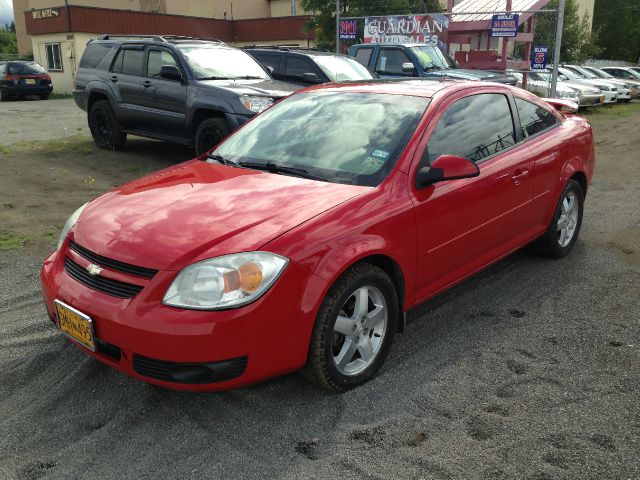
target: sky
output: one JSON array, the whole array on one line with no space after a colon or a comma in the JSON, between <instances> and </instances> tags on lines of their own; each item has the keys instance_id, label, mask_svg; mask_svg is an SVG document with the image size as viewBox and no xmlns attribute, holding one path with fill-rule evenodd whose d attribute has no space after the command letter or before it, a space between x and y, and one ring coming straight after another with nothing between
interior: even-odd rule
<instances>
[{"instance_id":1,"label":"sky","mask_svg":"<svg viewBox=\"0 0 640 480\"><path fill-rule=\"evenodd\" d=\"M3 26L8 23L10 23L14 20L12 0L0 0L0 25Z\"/></svg>"}]
</instances>

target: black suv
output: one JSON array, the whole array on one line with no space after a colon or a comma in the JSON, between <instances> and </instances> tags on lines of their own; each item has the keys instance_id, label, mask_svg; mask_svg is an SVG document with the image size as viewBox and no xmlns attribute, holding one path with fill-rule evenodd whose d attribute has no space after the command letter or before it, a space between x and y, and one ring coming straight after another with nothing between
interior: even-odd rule
<instances>
[{"instance_id":1,"label":"black suv","mask_svg":"<svg viewBox=\"0 0 640 480\"><path fill-rule=\"evenodd\" d=\"M32 61L0 61L0 100L6 100L12 97L21 98L27 95L36 95L44 100L48 99L53 89L51 79L43 67L36 62Z\"/></svg>"},{"instance_id":2,"label":"black suv","mask_svg":"<svg viewBox=\"0 0 640 480\"><path fill-rule=\"evenodd\" d=\"M221 42L173 36L130 36L122 37L103 35L95 40L90 40L79 64L75 79L74 99L79 107L88 112L88 122L95 144L106 149L118 149L124 146L127 133L194 146L198 154L205 152L234 130L278 99L289 95L300 87L273 80L265 69L246 53Z\"/></svg>"},{"instance_id":3,"label":"black suv","mask_svg":"<svg viewBox=\"0 0 640 480\"><path fill-rule=\"evenodd\" d=\"M252 46L243 48L260 62L272 75L276 79L305 86L330 82L372 80L379 77L360 62L348 56L314 49L307 49L279 46Z\"/></svg>"}]
</instances>

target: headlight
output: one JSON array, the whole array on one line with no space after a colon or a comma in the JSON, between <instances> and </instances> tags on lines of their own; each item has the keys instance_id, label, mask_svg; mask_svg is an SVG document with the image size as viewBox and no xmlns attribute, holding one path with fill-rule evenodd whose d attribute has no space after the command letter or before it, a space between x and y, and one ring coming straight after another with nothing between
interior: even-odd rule
<instances>
[{"instance_id":1,"label":"headlight","mask_svg":"<svg viewBox=\"0 0 640 480\"><path fill-rule=\"evenodd\" d=\"M577 98L577 95L575 91L560 91L558 93L561 99L562 98Z\"/></svg>"},{"instance_id":2,"label":"headlight","mask_svg":"<svg viewBox=\"0 0 640 480\"><path fill-rule=\"evenodd\" d=\"M271 106L274 103L272 98L267 97L251 96L243 95L239 98L245 108L255 113L259 113Z\"/></svg>"},{"instance_id":3,"label":"headlight","mask_svg":"<svg viewBox=\"0 0 640 480\"><path fill-rule=\"evenodd\" d=\"M190 265L179 272L164 296L163 304L190 309L212 310L238 307L258 299L277 279L288 263L288 259L268 252L248 252L223 256L206 260Z\"/></svg>"},{"instance_id":4,"label":"headlight","mask_svg":"<svg viewBox=\"0 0 640 480\"><path fill-rule=\"evenodd\" d=\"M57 246L57 250L59 250L68 234L71 229L76 223L83 210L84 210L88 203L86 203L80 207L75 211L71 215L67 220L64 225L61 233L59 239Z\"/></svg>"}]
</instances>

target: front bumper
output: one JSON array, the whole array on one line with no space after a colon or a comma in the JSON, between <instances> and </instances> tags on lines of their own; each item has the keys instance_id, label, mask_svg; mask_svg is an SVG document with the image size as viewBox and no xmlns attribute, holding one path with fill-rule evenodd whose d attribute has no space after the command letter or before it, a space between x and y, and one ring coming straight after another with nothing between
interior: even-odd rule
<instances>
[{"instance_id":1,"label":"front bumper","mask_svg":"<svg viewBox=\"0 0 640 480\"><path fill-rule=\"evenodd\" d=\"M93 321L97 347L95 353L77 344L80 349L102 362L132 377L167 388L194 391L216 391L234 388L300 369L305 363L315 312L302 308L303 289L310 275L303 267L291 262L276 283L258 300L241 308L215 311L186 310L163 305L160 301L177 272L160 270L133 298L117 298L88 287L72 278L65 269L64 259L69 258L84 267L91 263L63 245L61 253L53 252L44 262L41 277L44 298L51 321L55 323L53 301L57 299L91 317ZM103 275L123 280L123 274L105 269Z\"/></svg>"},{"instance_id":2,"label":"front bumper","mask_svg":"<svg viewBox=\"0 0 640 480\"><path fill-rule=\"evenodd\" d=\"M581 95L579 101L579 106L581 107L594 106L602 104L604 100L603 96L599 94L592 95Z\"/></svg>"},{"instance_id":3,"label":"front bumper","mask_svg":"<svg viewBox=\"0 0 640 480\"><path fill-rule=\"evenodd\" d=\"M616 103L618 98L618 96L617 92L614 92L601 90L601 92L604 96L605 97L604 102L604 104L609 104Z\"/></svg>"}]
</instances>

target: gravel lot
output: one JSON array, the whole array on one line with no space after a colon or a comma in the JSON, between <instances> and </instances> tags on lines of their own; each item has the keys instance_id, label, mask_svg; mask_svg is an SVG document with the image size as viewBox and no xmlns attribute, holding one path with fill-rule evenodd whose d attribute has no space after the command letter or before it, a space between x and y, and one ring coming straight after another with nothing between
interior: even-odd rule
<instances>
[{"instance_id":1,"label":"gravel lot","mask_svg":"<svg viewBox=\"0 0 640 480\"><path fill-rule=\"evenodd\" d=\"M406 333L397 337L389 360L375 381L343 395L328 394L291 375L245 389L217 394L189 394L162 390L124 376L91 359L70 344L49 323L40 296L38 277L40 263L72 208L116 184L191 156L189 149L134 139L126 153L98 152L85 136L0 150L0 232L9 250L0 253L0 479L278 478L529 479L640 479L640 170L638 166L640 105L625 107L626 116L606 112L592 117L598 143L598 172L588 197L581 239L570 257L554 262L521 251L438 298L415 313ZM67 105L66 101L0 103L0 121L4 122L8 108ZM0 131L0 145L13 143L12 134ZM39 139L53 138L42 125L36 129Z\"/></svg>"},{"instance_id":2,"label":"gravel lot","mask_svg":"<svg viewBox=\"0 0 640 480\"><path fill-rule=\"evenodd\" d=\"M0 145L10 145L20 142L50 140L63 138L78 134L90 135L87 123L86 114L78 108L73 99L52 99L45 101L40 100L36 97L29 97L25 100L13 100L0 103L0 123L3 127L0 133Z\"/></svg>"}]
</instances>

